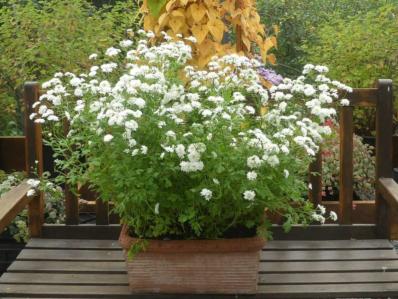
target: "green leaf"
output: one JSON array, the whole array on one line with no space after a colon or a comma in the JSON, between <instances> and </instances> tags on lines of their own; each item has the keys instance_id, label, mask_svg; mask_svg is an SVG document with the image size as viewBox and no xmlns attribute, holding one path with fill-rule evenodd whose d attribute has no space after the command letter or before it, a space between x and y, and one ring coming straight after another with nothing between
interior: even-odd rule
<instances>
[{"instance_id":1,"label":"green leaf","mask_svg":"<svg viewBox=\"0 0 398 299\"><path fill-rule=\"evenodd\" d=\"M169 0L147 0L147 4L151 14L152 15L156 17L159 16L160 12L164 6L165 6L168 1Z\"/></svg>"}]
</instances>

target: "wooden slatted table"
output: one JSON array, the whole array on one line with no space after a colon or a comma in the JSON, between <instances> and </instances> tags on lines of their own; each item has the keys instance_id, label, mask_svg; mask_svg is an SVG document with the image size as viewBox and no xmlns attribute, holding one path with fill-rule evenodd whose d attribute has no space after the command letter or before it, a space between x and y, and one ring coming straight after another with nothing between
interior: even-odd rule
<instances>
[{"instance_id":1,"label":"wooden slatted table","mask_svg":"<svg viewBox=\"0 0 398 299\"><path fill-rule=\"evenodd\" d=\"M255 298L318 298L365 297L369 298L398 297L398 255L392 244L386 240L341 240L339 241L270 241L262 251L259 278L259 291ZM162 296L146 295L133 296L129 293L125 266L121 250L116 240L73 240L51 239L32 239L16 260L0 278L0 298L176 298L177 296ZM237 298L234 296L199 296L203 298ZM197 296L185 295L178 298L197 298ZM244 298L248 296L238 296Z\"/></svg>"}]
</instances>

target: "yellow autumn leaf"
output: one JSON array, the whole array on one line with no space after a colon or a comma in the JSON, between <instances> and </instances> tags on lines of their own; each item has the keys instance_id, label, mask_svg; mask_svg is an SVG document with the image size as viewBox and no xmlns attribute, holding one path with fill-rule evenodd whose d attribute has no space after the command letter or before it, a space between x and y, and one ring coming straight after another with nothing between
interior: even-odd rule
<instances>
[{"instance_id":1,"label":"yellow autumn leaf","mask_svg":"<svg viewBox=\"0 0 398 299\"><path fill-rule=\"evenodd\" d=\"M224 24L221 20L217 19L216 19L209 22L208 22L207 26L215 41L219 43L222 41L225 29L225 25Z\"/></svg>"},{"instance_id":2,"label":"yellow autumn leaf","mask_svg":"<svg viewBox=\"0 0 398 299\"><path fill-rule=\"evenodd\" d=\"M168 21L169 19L169 14L166 12L161 15L160 16L158 20L158 23L161 28L163 28Z\"/></svg>"},{"instance_id":3,"label":"yellow autumn leaf","mask_svg":"<svg viewBox=\"0 0 398 299\"><path fill-rule=\"evenodd\" d=\"M172 16L175 17L181 17L185 18L185 13L184 9L180 8L180 9L173 10L171 13Z\"/></svg>"},{"instance_id":4,"label":"yellow autumn leaf","mask_svg":"<svg viewBox=\"0 0 398 299\"><path fill-rule=\"evenodd\" d=\"M180 30L181 28L184 24L184 18L178 17L173 17L175 18L171 18L168 24L175 34L180 33Z\"/></svg>"},{"instance_id":5,"label":"yellow autumn leaf","mask_svg":"<svg viewBox=\"0 0 398 299\"><path fill-rule=\"evenodd\" d=\"M272 65L276 64L276 56L274 54L271 54L267 55L267 61L268 61L272 64L274 64Z\"/></svg>"},{"instance_id":6,"label":"yellow autumn leaf","mask_svg":"<svg viewBox=\"0 0 398 299\"><path fill-rule=\"evenodd\" d=\"M177 5L178 7L178 0L169 0L169 1L166 5L166 11L169 12L175 8Z\"/></svg>"},{"instance_id":7,"label":"yellow autumn leaf","mask_svg":"<svg viewBox=\"0 0 398 299\"><path fill-rule=\"evenodd\" d=\"M249 39L245 36L242 36L242 38L243 44L244 44L247 51L248 53L251 49L251 43Z\"/></svg>"},{"instance_id":8,"label":"yellow autumn leaf","mask_svg":"<svg viewBox=\"0 0 398 299\"><path fill-rule=\"evenodd\" d=\"M200 44L203 42L207 35L209 31L209 29L207 26L203 25L194 25L191 30L194 36L197 40L197 43Z\"/></svg>"},{"instance_id":9,"label":"yellow autumn leaf","mask_svg":"<svg viewBox=\"0 0 398 299\"><path fill-rule=\"evenodd\" d=\"M196 23L198 23L202 20L205 15L207 10L206 7L202 4L192 3L189 8L191 13L192 17Z\"/></svg>"},{"instance_id":10,"label":"yellow autumn leaf","mask_svg":"<svg viewBox=\"0 0 398 299\"><path fill-rule=\"evenodd\" d=\"M152 31L157 22L155 17L151 16L153 15L148 14L144 19L144 30L148 31Z\"/></svg>"},{"instance_id":11,"label":"yellow autumn leaf","mask_svg":"<svg viewBox=\"0 0 398 299\"><path fill-rule=\"evenodd\" d=\"M272 42L274 47L277 48L277 40L275 36L272 36L271 39Z\"/></svg>"}]
</instances>

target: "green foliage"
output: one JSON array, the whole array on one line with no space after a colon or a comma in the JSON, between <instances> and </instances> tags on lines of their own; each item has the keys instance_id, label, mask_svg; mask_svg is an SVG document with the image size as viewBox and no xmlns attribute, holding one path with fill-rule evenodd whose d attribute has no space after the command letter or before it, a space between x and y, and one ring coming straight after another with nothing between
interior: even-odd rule
<instances>
[{"instance_id":1,"label":"green foliage","mask_svg":"<svg viewBox=\"0 0 398 299\"><path fill-rule=\"evenodd\" d=\"M344 78L344 81L354 87L372 87L376 78L389 78L393 80L395 89L398 91L398 5L387 4L376 10L369 11L367 14L355 16L347 20L346 18L337 18L319 28L317 34L318 43L313 43L307 42L303 48L308 55L310 61L317 63L321 62L329 66L331 77L336 78ZM357 115L357 123L359 130L362 134L371 134L374 129L374 110L366 110Z\"/></svg>"},{"instance_id":2,"label":"green foliage","mask_svg":"<svg viewBox=\"0 0 398 299\"><path fill-rule=\"evenodd\" d=\"M304 64L310 61L311 56L307 55L306 51L301 48L304 43L309 45L318 44L317 39L318 28L335 20L335 19L348 20L356 15L359 19L369 11L380 7L389 3L397 5L398 0L313 0L309 1L305 0L257 0L258 10L262 18L262 22L266 24L267 28L272 28L272 25L278 25L280 29L278 40L278 47L276 54L278 61L276 68L281 74L289 76L298 74ZM336 36L339 30L335 29L328 38L330 43L339 42ZM329 61L322 61L322 64L327 64ZM341 75L337 78L345 79Z\"/></svg>"},{"instance_id":3,"label":"green foliage","mask_svg":"<svg viewBox=\"0 0 398 299\"><path fill-rule=\"evenodd\" d=\"M80 73L88 66L88 55L95 51L100 47L105 47L122 38L125 34L126 27L135 30L139 25L138 0L129 0L117 3L113 6L106 5L97 9L87 0L75 0L65 1L61 0L43 1L0 0L0 99L2 115L0 117L0 134L13 134L13 122L19 122L15 112L15 107L20 111L21 104L19 100L21 96L20 91L23 83L28 80L45 81L60 69L67 71ZM4 106L11 113L4 115L3 113Z\"/></svg>"}]
</instances>

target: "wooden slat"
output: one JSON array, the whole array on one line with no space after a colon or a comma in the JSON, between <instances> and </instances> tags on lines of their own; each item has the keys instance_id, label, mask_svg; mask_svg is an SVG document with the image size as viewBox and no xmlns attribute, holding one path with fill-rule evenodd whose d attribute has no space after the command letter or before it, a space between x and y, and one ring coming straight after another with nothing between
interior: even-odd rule
<instances>
[{"instance_id":1,"label":"wooden slat","mask_svg":"<svg viewBox=\"0 0 398 299\"><path fill-rule=\"evenodd\" d=\"M25 136L5 136L7 137L0 136L0 169L7 172L18 171L26 171L25 150Z\"/></svg>"},{"instance_id":2,"label":"wooden slat","mask_svg":"<svg viewBox=\"0 0 398 299\"><path fill-rule=\"evenodd\" d=\"M336 273L315 273L317 274L308 273L304 275L300 273L269 274L259 274L259 284L275 285L276 284L284 285L291 284L315 284L346 283L392 283L390 282L398 283L398 276L396 272L384 272L375 274L374 272L353 272L349 273L339 273L337 276Z\"/></svg>"},{"instance_id":3,"label":"wooden slat","mask_svg":"<svg viewBox=\"0 0 398 299\"><path fill-rule=\"evenodd\" d=\"M358 224L348 225L328 224L323 225L312 225L305 227L298 225L294 225L288 233L285 233L282 226L274 225L272 226L271 231L275 240L338 240L361 239L377 239L376 230L376 226L373 224Z\"/></svg>"},{"instance_id":4,"label":"wooden slat","mask_svg":"<svg viewBox=\"0 0 398 299\"><path fill-rule=\"evenodd\" d=\"M294 251L263 251L261 254L261 261L274 261L272 262L281 261L347 261L364 260L362 261L373 260L398 260L398 255L394 249L382 250L381 249L375 250L364 250L360 249L358 250L340 250L336 251L330 250L331 251L323 250L309 250L302 251L298 250ZM22 251L25 252L26 250Z\"/></svg>"},{"instance_id":5,"label":"wooden slat","mask_svg":"<svg viewBox=\"0 0 398 299\"><path fill-rule=\"evenodd\" d=\"M260 285L258 292L264 295L263 297L261 295L256 298L313 298L315 293L317 298L332 298L341 297L357 298L359 293L363 297L369 298L372 297L376 298L392 296L398 296L398 283L373 283L371 284L368 283L364 284L321 284L309 286L310 285Z\"/></svg>"},{"instance_id":6,"label":"wooden slat","mask_svg":"<svg viewBox=\"0 0 398 299\"><path fill-rule=\"evenodd\" d=\"M75 249L96 250L122 250L117 240L85 240L63 239L31 239L27 244L25 248L30 249L57 249L61 250L66 249Z\"/></svg>"},{"instance_id":7,"label":"wooden slat","mask_svg":"<svg viewBox=\"0 0 398 299\"><path fill-rule=\"evenodd\" d=\"M16 260L8 269L8 272L22 272L37 273L41 272L48 273L98 273L121 274L126 273L125 262L104 262L92 261L88 262L80 261L20 261Z\"/></svg>"},{"instance_id":8,"label":"wooden slat","mask_svg":"<svg viewBox=\"0 0 398 299\"><path fill-rule=\"evenodd\" d=\"M388 204L391 209L398 209L398 185L393 179L389 178L380 178L378 182L378 190L381 194L382 195L384 200L387 201Z\"/></svg>"},{"instance_id":9,"label":"wooden slat","mask_svg":"<svg viewBox=\"0 0 398 299\"><path fill-rule=\"evenodd\" d=\"M32 105L39 99L39 84L36 82L27 82L24 86L24 90L25 120L25 146L26 166L26 170L31 177L35 176L37 173L40 177L43 173L43 147L41 125L39 124L35 124L30 118L31 114L39 108L33 109ZM41 236L41 229L44 222L44 193L39 191L39 194L32 199L28 207L29 229L30 236L35 237Z\"/></svg>"},{"instance_id":10,"label":"wooden slat","mask_svg":"<svg viewBox=\"0 0 398 299\"><path fill-rule=\"evenodd\" d=\"M298 240L292 241L269 241L266 245L263 250L321 250L319 249L328 250L336 250L359 249L363 250L386 249L393 249L392 244L388 241L384 239L376 240L372 239L370 240L353 240L313 241L302 241Z\"/></svg>"},{"instance_id":11,"label":"wooden slat","mask_svg":"<svg viewBox=\"0 0 398 299\"><path fill-rule=\"evenodd\" d=\"M352 224L352 211L353 189L353 106L345 106L340 108L340 156L339 199L340 207L339 220L341 224Z\"/></svg>"},{"instance_id":12,"label":"wooden slat","mask_svg":"<svg viewBox=\"0 0 398 299\"><path fill-rule=\"evenodd\" d=\"M350 105L354 106L367 107L375 107L378 99L377 88L356 88L355 90L354 88L352 93L348 93L343 91L340 92L340 98L346 98L350 101Z\"/></svg>"},{"instance_id":13,"label":"wooden slat","mask_svg":"<svg viewBox=\"0 0 398 299\"><path fill-rule=\"evenodd\" d=\"M107 239L116 240L119 238L121 227L120 225L99 225L81 224L77 226L75 225L66 225L48 224L43 225L43 238L76 239Z\"/></svg>"},{"instance_id":14,"label":"wooden slat","mask_svg":"<svg viewBox=\"0 0 398 299\"><path fill-rule=\"evenodd\" d=\"M40 261L38 260L47 261L57 261L55 260L64 261L108 261L106 262L114 261L118 261L122 262L125 261L122 250L117 251L113 250L112 251L100 250L72 250L64 249L60 250L48 249L24 249L16 259L21 261L25 260Z\"/></svg>"},{"instance_id":15,"label":"wooden slat","mask_svg":"<svg viewBox=\"0 0 398 299\"><path fill-rule=\"evenodd\" d=\"M30 273L4 273L0 280L0 284L24 284L28 282L30 284L43 284L50 285L54 284L65 285L128 285L127 275L123 274L97 274L93 275L81 274L43 273L36 273L33 275Z\"/></svg>"},{"instance_id":16,"label":"wooden slat","mask_svg":"<svg viewBox=\"0 0 398 299\"><path fill-rule=\"evenodd\" d=\"M23 285L4 284L0 286L0 294L26 295L35 296L41 295L46 296L73 296L97 298L108 298L119 295L129 295L130 292L127 286L82 286L73 286L73 288L67 285L45 285L47 286L27 284Z\"/></svg>"},{"instance_id":17,"label":"wooden slat","mask_svg":"<svg viewBox=\"0 0 398 299\"><path fill-rule=\"evenodd\" d=\"M6 193L0 198L0 234L13 220L30 202L32 198L26 196L27 191L31 188L25 180L23 182Z\"/></svg>"},{"instance_id":18,"label":"wooden slat","mask_svg":"<svg viewBox=\"0 0 398 299\"><path fill-rule=\"evenodd\" d=\"M352 202L352 222L356 224L374 224L376 219L375 202L374 200L356 200ZM339 218L340 210L339 206L340 206L338 201L322 201L322 205L325 206L327 211L333 211L337 213ZM336 223L330 220L326 223Z\"/></svg>"},{"instance_id":19,"label":"wooden slat","mask_svg":"<svg viewBox=\"0 0 398 299\"><path fill-rule=\"evenodd\" d=\"M382 197L387 204L388 210L388 235L390 239L397 240L398 238L398 185L393 179L389 178L380 178L377 184L377 188L378 192Z\"/></svg>"},{"instance_id":20,"label":"wooden slat","mask_svg":"<svg viewBox=\"0 0 398 299\"><path fill-rule=\"evenodd\" d=\"M384 261L331 261L309 262L310 261L302 262L272 262L268 261L260 264L260 272L265 273L285 273L289 272L300 273L312 273L345 272L383 272L398 271L398 260L388 260Z\"/></svg>"},{"instance_id":21,"label":"wooden slat","mask_svg":"<svg viewBox=\"0 0 398 299\"><path fill-rule=\"evenodd\" d=\"M378 92L378 99L376 113L376 183L379 178L392 178L392 144L393 110L392 80L380 80L377 82ZM378 232L381 236L387 236L389 230L396 231L398 232L398 223L388 223L388 218L392 215L388 215L388 208L381 195L376 191L376 209Z\"/></svg>"}]
</instances>

